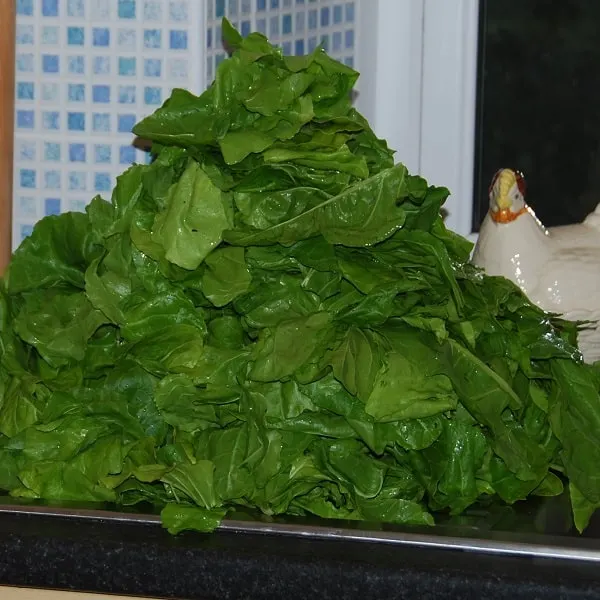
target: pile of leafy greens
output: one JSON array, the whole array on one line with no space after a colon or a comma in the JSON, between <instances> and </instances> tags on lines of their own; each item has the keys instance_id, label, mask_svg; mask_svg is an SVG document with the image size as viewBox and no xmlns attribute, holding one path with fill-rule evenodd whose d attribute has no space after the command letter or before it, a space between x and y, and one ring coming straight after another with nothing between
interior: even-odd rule
<instances>
[{"instance_id":1,"label":"pile of leafy greens","mask_svg":"<svg viewBox=\"0 0 600 600\"><path fill-rule=\"evenodd\" d=\"M155 505L170 531L214 529L230 509L249 506L268 514L304 515L410 524L433 524L436 511L457 514L484 497L512 503L532 495L559 495L567 481L577 526L583 529L600 501L600 373L583 362L576 348L577 326L540 311L507 279L487 277L469 264L470 243L445 228L439 210L449 192L408 173L350 103L357 73L318 50L307 56L285 57L258 33L243 39L225 20L222 30L233 55L219 65L214 83L200 97L178 89L162 107L135 127L135 134L152 142L153 163L133 166L120 177L110 203L95 197L85 212L45 217L16 251L0 292L0 487L17 498Z\"/></svg>"}]
</instances>

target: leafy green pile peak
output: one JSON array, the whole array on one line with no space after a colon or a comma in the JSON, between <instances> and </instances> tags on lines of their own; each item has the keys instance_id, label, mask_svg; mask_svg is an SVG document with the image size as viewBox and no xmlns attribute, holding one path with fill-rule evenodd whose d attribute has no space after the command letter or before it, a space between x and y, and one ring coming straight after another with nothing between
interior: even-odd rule
<instances>
[{"instance_id":1,"label":"leafy green pile peak","mask_svg":"<svg viewBox=\"0 0 600 600\"><path fill-rule=\"evenodd\" d=\"M576 326L541 312L505 279L487 277L469 265L470 243L445 229L439 210L449 192L408 173L350 103L357 73L318 50L305 57L285 57L259 33L243 38L224 20L223 32L232 56L219 65L214 83L200 97L178 89L160 109L137 125L134 133L152 142L153 163L131 167L118 180L111 202L96 197L84 213L45 217L15 253L7 277L0 287L0 487L16 497L155 505L170 531L214 529L227 512L243 505L270 514L304 515L430 525L439 511L458 514L482 499L512 503L532 495L559 495L568 480L577 526L582 529L600 502L600 379L597 371L582 363L575 346Z\"/></svg>"}]
</instances>

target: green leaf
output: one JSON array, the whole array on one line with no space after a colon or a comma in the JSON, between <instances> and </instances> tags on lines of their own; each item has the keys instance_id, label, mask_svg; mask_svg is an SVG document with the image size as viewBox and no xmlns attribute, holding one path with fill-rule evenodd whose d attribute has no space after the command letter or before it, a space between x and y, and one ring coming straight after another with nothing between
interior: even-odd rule
<instances>
[{"instance_id":1,"label":"green leaf","mask_svg":"<svg viewBox=\"0 0 600 600\"><path fill-rule=\"evenodd\" d=\"M248 290L251 282L251 276L245 261L243 248L231 247L224 247L216 250L208 256L205 262L205 270L201 280L203 293L215 306L220 307L224 306Z\"/></svg>"},{"instance_id":2,"label":"green leaf","mask_svg":"<svg viewBox=\"0 0 600 600\"><path fill-rule=\"evenodd\" d=\"M375 332L351 327L346 333L342 342L328 357L335 376L346 388L349 392L365 402L369 399L374 387L376 379L384 364L385 349L383 342Z\"/></svg>"},{"instance_id":3,"label":"green leaf","mask_svg":"<svg viewBox=\"0 0 600 600\"><path fill-rule=\"evenodd\" d=\"M67 364L71 361L80 361L84 358L87 342L99 327L106 322L105 316L99 311L94 309L84 293L64 293L58 288L52 288L41 293L29 295L14 322L15 331L24 341L34 346L43 358L52 366L59 367Z\"/></svg>"},{"instance_id":4,"label":"green leaf","mask_svg":"<svg viewBox=\"0 0 600 600\"><path fill-rule=\"evenodd\" d=\"M320 359L328 345L334 331L328 313L319 313L306 317L285 321L279 324L274 330L265 329L256 347L253 366L249 374L250 379L266 382L279 380L292 375L308 363Z\"/></svg>"},{"instance_id":5,"label":"green leaf","mask_svg":"<svg viewBox=\"0 0 600 600\"><path fill-rule=\"evenodd\" d=\"M168 504L161 510L161 520L163 525L170 533L175 535L186 530L191 530L203 533L210 533L217 529L227 511L215 509L209 510L197 507L178 504Z\"/></svg>"},{"instance_id":6,"label":"green leaf","mask_svg":"<svg viewBox=\"0 0 600 600\"><path fill-rule=\"evenodd\" d=\"M89 233L89 221L87 215L79 213L66 213L56 216L46 217L37 223L31 235L25 239L13 256L7 278L9 293L13 294L64 283L80 288L84 286L83 274L94 254L93 239Z\"/></svg>"},{"instance_id":7,"label":"green leaf","mask_svg":"<svg viewBox=\"0 0 600 600\"><path fill-rule=\"evenodd\" d=\"M66 463L54 461L50 462L40 462L29 465L18 473L23 486L10 491L13 496L34 499L41 498L54 501L75 501L110 502L115 500L114 492L100 485L95 484L77 468Z\"/></svg>"},{"instance_id":8,"label":"green leaf","mask_svg":"<svg viewBox=\"0 0 600 600\"><path fill-rule=\"evenodd\" d=\"M387 422L408 419L428 417L456 408L457 400L451 381L447 375L439 371L439 353L424 342L426 335L400 328L395 330L388 330L385 334L392 345L392 349L387 355L383 366L377 374L372 391L367 398L365 411L379 421Z\"/></svg>"},{"instance_id":9,"label":"green leaf","mask_svg":"<svg viewBox=\"0 0 600 600\"><path fill-rule=\"evenodd\" d=\"M159 411L165 421L174 427L189 432L199 431L217 425L217 417L213 405L205 403L192 381L183 375L169 375L161 380L158 384L154 396L154 400Z\"/></svg>"},{"instance_id":10,"label":"green leaf","mask_svg":"<svg viewBox=\"0 0 600 600\"><path fill-rule=\"evenodd\" d=\"M587 527L591 518L597 509L600 508L600 503L596 502L597 503L592 502L581 493L575 485L570 484L569 489L575 525L578 531L582 533Z\"/></svg>"},{"instance_id":11,"label":"green leaf","mask_svg":"<svg viewBox=\"0 0 600 600\"><path fill-rule=\"evenodd\" d=\"M329 243L353 246L363 246L376 243L387 238L404 224L405 218L402 202L408 195L406 187L406 168L401 164L347 188L344 192L325 201L288 220L259 231L232 230L225 233L225 240L231 244L245 246L278 243L286 245L321 234Z\"/></svg>"},{"instance_id":12,"label":"green leaf","mask_svg":"<svg viewBox=\"0 0 600 600\"><path fill-rule=\"evenodd\" d=\"M152 230L152 241L164 248L166 259L183 268L192 270L197 268L211 251L220 243L223 231L231 226L231 217L225 196L211 181L198 163L192 161L186 169L177 183L172 186L169 191L165 210L156 216Z\"/></svg>"},{"instance_id":13,"label":"green leaf","mask_svg":"<svg viewBox=\"0 0 600 600\"><path fill-rule=\"evenodd\" d=\"M194 464L179 464L162 476L161 480L170 487L176 498L182 494L201 507L211 509L217 505L217 500L213 481L214 471L214 464L208 460L199 460Z\"/></svg>"}]
</instances>

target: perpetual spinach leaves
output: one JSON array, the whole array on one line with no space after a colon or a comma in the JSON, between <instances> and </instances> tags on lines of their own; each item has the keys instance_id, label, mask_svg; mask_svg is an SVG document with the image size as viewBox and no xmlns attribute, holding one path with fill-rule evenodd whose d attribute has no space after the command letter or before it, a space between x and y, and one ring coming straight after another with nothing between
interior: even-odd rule
<instances>
[{"instance_id":1,"label":"perpetual spinach leaves","mask_svg":"<svg viewBox=\"0 0 600 600\"><path fill-rule=\"evenodd\" d=\"M273 515L281 513L430 526L439 510L458 515L480 500L519 501L531 495L560 495L566 474L577 528L583 529L600 503L600 376L597 368L583 364L575 347L577 327L535 308L510 281L483 275L469 264L470 243L445 228L439 211L449 192L409 173L351 105L350 92L359 74L328 57L320 48L305 57L285 57L259 33L243 39L226 20L222 32L232 56L218 66L215 82L199 97L181 89L134 128L137 135L152 142L153 163L133 166L119 177L110 203L96 197L84 213L44 218L15 253L6 280L0 284L0 488L16 497L55 501L146 502L161 510L163 522L172 534L187 529L212 531L229 511L242 505Z\"/></svg>"}]
</instances>

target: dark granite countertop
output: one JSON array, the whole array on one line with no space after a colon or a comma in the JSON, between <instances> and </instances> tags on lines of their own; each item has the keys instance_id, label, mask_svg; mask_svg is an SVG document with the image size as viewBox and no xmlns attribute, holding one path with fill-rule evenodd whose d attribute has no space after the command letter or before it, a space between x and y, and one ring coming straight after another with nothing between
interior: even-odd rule
<instances>
[{"instance_id":1,"label":"dark granite countertop","mask_svg":"<svg viewBox=\"0 0 600 600\"><path fill-rule=\"evenodd\" d=\"M519 599L600 598L600 573L597 565L572 561L565 563L549 559L513 558L462 552L395 547L361 542L319 541L296 538L275 538L266 535L223 533L208 535L184 534L174 538L156 525L89 521L40 516L2 514L0 518L0 585L14 585L190 599L318 598L322 600L351 598L446 599Z\"/></svg>"}]
</instances>

